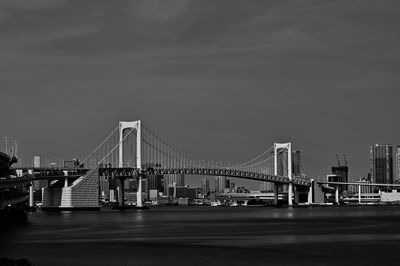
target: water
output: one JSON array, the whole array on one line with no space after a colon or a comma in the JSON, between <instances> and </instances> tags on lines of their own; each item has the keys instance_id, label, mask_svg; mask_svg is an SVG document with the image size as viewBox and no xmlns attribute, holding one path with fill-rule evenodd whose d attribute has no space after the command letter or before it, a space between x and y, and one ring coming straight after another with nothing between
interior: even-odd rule
<instances>
[{"instance_id":1,"label":"water","mask_svg":"<svg viewBox=\"0 0 400 266\"><path fill-rule=\"evenodd\" d=\"M183 265L302 265L370 265L397 264L400 258L400 207L369 207L285 208L241 207L235 208L213 207L159 207L143 211L118 211L45 213L40 211L29 214L30 224L12 232L10 237L3 236L0 255L12 258L27 258L36 265Z\"/></svg>"}]
</instances>

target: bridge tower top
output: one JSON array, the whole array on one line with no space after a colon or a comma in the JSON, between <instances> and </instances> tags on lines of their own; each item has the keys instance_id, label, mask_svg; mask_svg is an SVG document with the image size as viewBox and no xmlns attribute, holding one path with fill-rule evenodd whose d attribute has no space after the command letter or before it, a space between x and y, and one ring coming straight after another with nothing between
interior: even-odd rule
<instances>
[{"instance_id":1,"label":"bridge tower top","mask_svg":"<svg viewBox=\"0 0 400 266\"><path fill-rule=\"evenodd\" d=\"M125 129L129 129L136 130L136 167L139 169L143 168L142 167L141 152L141 120L136 120L138 121L120 121L119 124L119 152L118 161L119 167L123 167L123 132Z\"/></svg>"},{"instance_id":2,"label":"bridge tower top","mask_svg":"<svg viewBox=\"0 0 400 266\"><path fill-rule=\"evenodd\" d=\"M278 175L278 150L281 149L286 149L288 154L288 158L287 163L288 163L287 167L288 171L288 176L291 181L292 179L292 151L291 142L287 142L289 143L274 143L274 175Z\"/></svg>"}]
</instances>

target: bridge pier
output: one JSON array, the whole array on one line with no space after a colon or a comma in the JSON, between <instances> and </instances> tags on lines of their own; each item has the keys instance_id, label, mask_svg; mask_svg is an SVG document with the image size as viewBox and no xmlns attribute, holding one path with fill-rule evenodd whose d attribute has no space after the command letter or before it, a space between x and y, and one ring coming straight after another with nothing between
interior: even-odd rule
<instances>
[{"instance_id":1,"label":"bridge pier","mask_svg":"<svg viewBox=\"0 0 400 266\"><path fill-rule=\"evenodd\" d=\"M34 186L32 181L29 186L29 209L31 210L35 208L34 203L34 188L33 190Z\"/></svg>"},{"instance_id":2,"label":"bridge pier","mask_svg":"<svg viewBox=\"0 0 400 266\"><path fill-rule=\"evenodd\" d=\"M30 182L29 185L29 211L33 211L35 210L34 201L34 186L33 182ZM28 174L32 175L32 176L34 175L34 171L30 169L29 171L28 169Z\"/></svg>"},{"instance_id":3,"label":"bridge pier","mask_svg":"<svg viewBox=\"0 0 400 266\"><path fill-rule=\"evenodd\" d=\"M311 179L311 186L309 188L307 200L308 205L309 204L313 203L313 191L314 181L315 180Z\"/></svg>"},{"instance_id":4,"label":"bridge pier","mask_svg":"<svg viewBox=\"0 0 400 266\"><path fill-rule=\"evenodd\" d=\"M339 186L337 186L339 185L335 186L335 201L338 205L339 203Z\"/></svg>"},{"instance_id":5,"label":"bridge pier","mask_svg":"<svg viewBox=\"0 0 400 266\"><path fill-rule=\"evenodd\" d=\"M67 178L68 174L68 171L63 171L64 175L65 176L66 176L64 180L64 186L65 188L68 187L68 176Z\"/></svg>"},{"instance_id":6,"label":"bridge pier","mask_svg":"<svg viewBox=\"0 0 400 266\"><path fill-rule=\"evenodd\" d=\"M290 183L288 185L288 206L293 206L293 185L294 184Z\"/></svg>"},{"instance_id":7,"label":"bridge pier","mask_svg":"<svg viewBox=\"0 0 400 266\"><path fill-rule=\"evenodd\" d=\"M299 197L300 199L299 194L300 192L297 186L294 185L294 203L297 204L299 203Z\"/></svg>"},{"instance_id":8,"label":"bridge pier","mask_svg":"<svg viewBox=\"0 0 400 266\"><path fill-rule=\"evenodd\" d=\"M139 174L138 182L137 199L136 207L141 208L143 207L142 198L142 176L143 175Z\"/></svg>"},{"instance_id":9,"label":"bridge pier","mask_svg":"<svg viewBox=\"0 0 400 266\"><path fill-rule=\"evenodd\" d=\"M123 208L124 206L124 179L122 178L118 178L117 181L117 192L118 196L117 200L118 204L118 207Z\"/></svg>"},{"instance_id":10,"label":"bridge pier","mask_svg":"<svg viewBox=\"0 0 400 266\"><path fill-rule=\"evenodd\" d=\"M361 185L358 185L358 202L361 203Z\"/></svg>"},{"instance_id":11,"label":"bridge pier","mask_svg":"<svg viewBox=\"0 0 400 266\"><path fill-rule=\"evenodd\" d=\"M278 195L279 187L277 183L274 183L274 204L277 205L278 205Z\"/></svg>"}]
</instances>

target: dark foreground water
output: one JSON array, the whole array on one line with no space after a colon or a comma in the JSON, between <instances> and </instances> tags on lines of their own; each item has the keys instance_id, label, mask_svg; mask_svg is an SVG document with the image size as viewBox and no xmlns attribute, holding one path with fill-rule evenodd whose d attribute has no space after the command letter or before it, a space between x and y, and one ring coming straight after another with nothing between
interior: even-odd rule
<instances>
[{"instance_id":1,"label":"dark foreground water","mask_svg":"<svg viewBox=\"0 0 400 266\"><path fill-rule=\"evenodd\" d=\"M54 213L36 212L29 215L30 224L2 235L0 257L27 258L36 265L166 265L348 265L400 265L400 207L375 207L279 208L244 207L236 208L209 207L161 207L143 211L130 211L70 212Z\"/></svg>"}]
</instances>

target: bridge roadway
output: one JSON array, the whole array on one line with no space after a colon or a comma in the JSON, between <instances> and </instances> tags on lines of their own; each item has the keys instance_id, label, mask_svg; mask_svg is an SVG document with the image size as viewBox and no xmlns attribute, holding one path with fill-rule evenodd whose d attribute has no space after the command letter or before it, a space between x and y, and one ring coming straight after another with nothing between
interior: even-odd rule
<instances>
[{"instance_id":1,"label":"bridge roadway","mask_svg":"<svg viewBox=\"0 0 400 266\"><path fill-rule=\"evenodd\" d=\"M400 187L400 184L390 184L376 183L358 182L338 182L320 181L315 181L320 185L324 185L322 184L337 186L344 185L348 185L365 186L384 187Z\"/></svg>"},{"instance_id":2,"label":"bridge roadway","mask_svg":"<svg viewBox=\"0 0 400 266\"><path fill-rule=\"evenodd\" d=\"M66 177L69 178L78 178L87 173L90 169L82 168L31 168L26 167L22 168L12 168L11 171L18 176L5 178L0 179L0 188L6 188L12 186L29 184L33 181L38 180L56 180L61 179Z\"/></svg>"},{"instance_id":3,"label":"bridge roadway","mask_svg":"<svg viewBox=\"0 0 400 266\"><path fill-rule=\"evenodd\" d=\"M181 175L179 174L190 175L217 176L223 176L239 178L258 181L272 182L282 184L287 184L291 183L298 186L311 186L311 181L295 177L294 176L291 182L288 177L272 175L234 169L194 168L150 168L142 171L143 176L150 175ZM80 168L19 168L14 170L26 171L20 176L13 178L0 179L0 188L31 183L32 181L39 180L55 180L63 178L78 178L87 173L90 169ZM99 168L99 176L102 176L110 178L134 178L138 177L139 172L137 168Z\"/></svg>"},{"instance_id":4,"label":"bridge roadway","mask_svg":"<svg viewBox=\"0 0 400 266\"><path fill-rule=\"evenodd\" d=\"M144 171L144 175L178 175L182 174L187 175L219 176L223 176L260 181L271 182L283 184L287 184L291 183L295 185L302 186L311 186L311 181L303 179L297 177L293 177L291 181L288 177L265 174L246 171L234 169L222 168L224 169L204 168L150 168ZM139 173L138 168L99 168L99 175L110 178L122 178L137 177Z\"/></svg>"}]
</instances>

